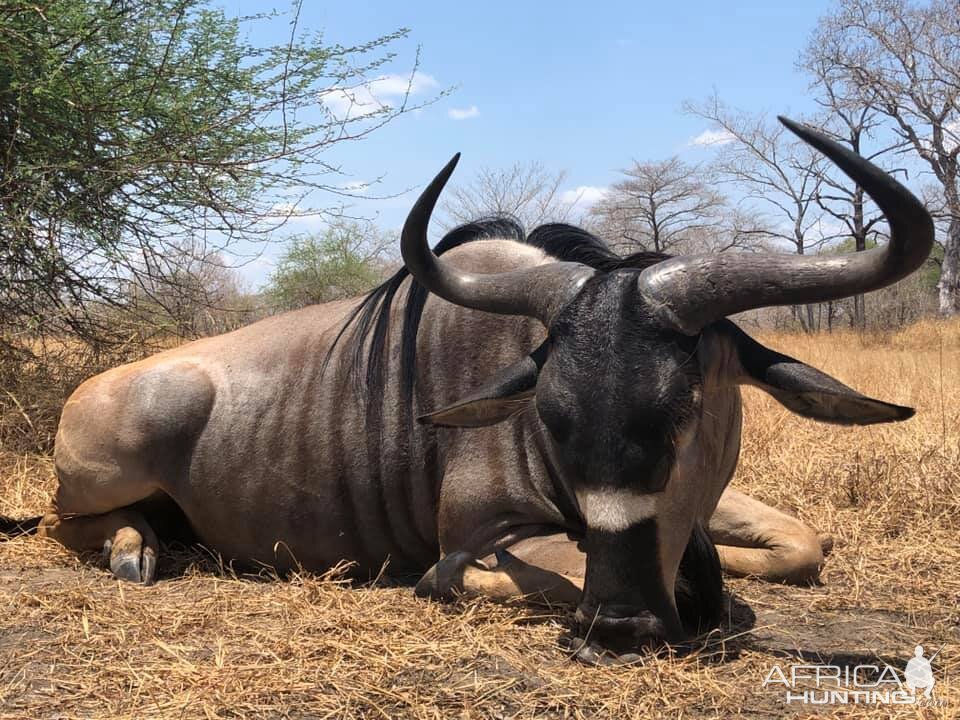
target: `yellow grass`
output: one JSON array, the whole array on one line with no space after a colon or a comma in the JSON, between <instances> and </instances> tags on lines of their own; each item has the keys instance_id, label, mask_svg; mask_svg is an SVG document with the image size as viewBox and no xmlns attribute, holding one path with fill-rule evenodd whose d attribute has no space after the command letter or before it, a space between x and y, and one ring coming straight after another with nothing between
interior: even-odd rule
<instances>
[{"instance_id":1,"label":"yellow grass","mask_svg":"<svg viewBox=\"0 0 960 720\"><path fill-rule=\"evenodd\" d=\"M115 582L93 563L33 537L0 545L0 717L419 717L772 717L820 714L841 717L960 717L960 324L929 321L889 335L765 336L767 344L818 366L868 394L917 407L918 416L905 424L841 429L799 419L759 392L747 389L745 442L735 485L835 536L836 544L818 588L789 588L747 580L728 580L734 601L728 625L699 652L685 657L651 657L637 667L591 668L569 661L556 642L570 620L570 610L522 603L503 605L476 599L445 606L413 599L410 588L349 588L333 575L269 583L234 577L197 552L168 552L160 567L165 579L150 589ZM885 660L901 669L918 641L932 651L945 644L934 665L941 704L933 707L783 706L783 690L760 686L772 666L805 660L849 664ZM21 516L42 512L54 484L49 458L0 452L0 514Z\"/></svg>"}]
</instances>

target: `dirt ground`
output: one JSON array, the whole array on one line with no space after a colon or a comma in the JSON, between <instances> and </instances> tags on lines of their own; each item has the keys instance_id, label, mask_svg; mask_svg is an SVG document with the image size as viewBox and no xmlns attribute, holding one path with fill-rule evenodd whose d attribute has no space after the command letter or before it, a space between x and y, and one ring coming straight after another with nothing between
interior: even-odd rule
<instances>
[{"instance_id":1,"label":"dirt ground","mask_svg":"<svg viewBox=\"0 0 960 720\"><path fill-rule=\"evenodd\" d=\"M745 441L735 485L833 535L836 543L818 587L776 586L749 579L728 579L727 622L691 654L650 656L630 667L588 667L571 661L558 642L571 620L571 609L529 602L502 604L472 598L445 605L415 599L409 587L351 586L336 575L294 577L284 581L236 576L203 551L170 548L161 560L159 584L146 588L113 581L94 557L78 558L46 540L22 538L0 544L0 718L297 717L585 717L960 717L960 330L960 324L925 323L893 335L765 336L764 342L826 370L865 393L918 408L918 416L904 424L844 429L798 419L761 393L747 389ZM934 658L934 701L920 705L811 705L784 701L787 688L776 682L776 667L789 677L792 665L827 664L845 671L864 665L902 669L918 643ZM0 451L0 514L21 517L43 511L54 483L49 457ZM813 687L812 681L800 679L796 693ZM862 667L858 677L879 679Z\"/></svg>"}]
</instances>

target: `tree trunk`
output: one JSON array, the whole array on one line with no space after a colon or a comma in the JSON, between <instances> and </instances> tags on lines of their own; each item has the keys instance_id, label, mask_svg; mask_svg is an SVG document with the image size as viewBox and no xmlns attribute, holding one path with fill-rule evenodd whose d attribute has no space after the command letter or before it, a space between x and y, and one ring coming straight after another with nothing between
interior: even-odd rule
<instances>
[{"instance_id":1,"label":"tree trunk","mask_svg":"<svg viewBox=\"0 0 960 720\"><path fill-rule=\"evenodd\" d=\"M853 199L853 224L855 247L855 252L862 252L866 250L866 234L864 212L865 201L863 188L858 185L854 188ZM854 325L859 330L864 329L866 324L865 313L865 302L863 294L854 296ZM858 129L854 135L852 147L855 152L860 153L860 133Z\"/></svg>"},{"instance_id":2,"label":"tree trunk","mask_svg":"<svg viewBox=\"0 0 960 720\"><path fill-rule=\"evenodd\" d=\"M958 314L958 290L960 290L960 213L954 212L944 244L944 254L938 286L939 294L939 313L944 316L952 316Z\"/></svg>"},{"instance_id":3,"label":"tree trunk","mask_svg":"<svg viewBox=\"0 0 960 720\"><path fill-rule=\"evenodd\" d=\"M811 332L810 328L807 323L803 311L803 306L795 305L790 306L792 317L800 324L801 330L805 333Z\"/></svg>"},{"instance_id":4,"label":"tree trunk","mask_svg":"<svg viewBox=\"0 0 960 720\"><path fill-rule=\"evenodd\" d=\"M857 190L859 203L855 208L855 248L856 252L862 252L866 250L866 234L863 228L863 206L862 191L858 186ZM866 324L865 311L865 300L863 294L854 296L854 323L856 328L860 330L864 329Z\"/></svg>"},{"instance_id":5,"label":"tree trunk","mask_svg":"<svg viewBox=\"0 0 960 720\"><path fill-rule=\"evenodd\" d=\"M864 329L866 324L865 315L864 295L861 294L854 296L854 311L853 324L856 329Z\"/></svg>"}]
</instances>

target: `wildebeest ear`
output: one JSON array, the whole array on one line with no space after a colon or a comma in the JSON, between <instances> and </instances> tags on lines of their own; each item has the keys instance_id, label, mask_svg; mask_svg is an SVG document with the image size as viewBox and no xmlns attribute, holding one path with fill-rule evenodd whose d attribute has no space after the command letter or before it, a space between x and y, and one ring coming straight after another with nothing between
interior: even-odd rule
<instances>
[{"instance_id":1,"label":"wildebeest ear","mask_svg":"<svg viewBox=\"0 0 960 720\"><path fill-rule=\"evenodd\" d=\"M502 422L525 408L534 394L537 379L547 353L546 340L538 349L520 361L500 371L489 381L468 396L446 407L418 417L418 422L443 427L483 427Z\"/></svg>"},{"instance_id":2,"label":"wildebeest ear","mask_svg":"<svg viewBox=\"0 0 960 720\"><path fill-rule=\"evenodd\" d=\"M739 382L753 385L767 392L788 409L802 416L825 422L846 425L864 425L905 420L913 416L915 412L913 408L893 404L864 396L825 373L800 361L772 350L755 341L730 321L719 323L723 335L733 343L739 365Z\"/></svg>"}]
</instances>

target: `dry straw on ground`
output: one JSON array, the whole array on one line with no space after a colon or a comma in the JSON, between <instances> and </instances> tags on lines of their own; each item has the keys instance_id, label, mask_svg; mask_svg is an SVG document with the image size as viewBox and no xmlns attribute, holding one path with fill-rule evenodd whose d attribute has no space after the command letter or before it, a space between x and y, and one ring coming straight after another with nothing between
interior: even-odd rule
<instances>
[{"instance_id":1,"label":"dry straw on ground","mask_svg":"<svg viewBox=\"0 0 960 720\"><path fill-rule=\"evenodd\" d=\"M732 601L727 626L699 652L683 657L652 657L632 667L589 668L570 661L556 643L570 619L569 610L526 603L503 605L477 599L444 606L416 600L409 588L350 588L333 575L269 582L233 577L210 558L191 551L168 552L162 564L163 580L150 589L115 582L95 566L35 537L0 544L0 718L81 717L423 717L766 717L820 715L843 717L960 717L960 348L960 325L929 322L886 336L764 337L769 344L829 371L864 392L919 409L917 417L902 425L841 429L800 420L758 392L746 390L746 437L735 485L835 535L836 544L818 588L788 588L747 580L729 580ZM760 686L773 665L805 660L846 665L887 661L901 669L918 641L932 650L944 646L934 665L940 704L928 707L784 706L782 689ZM54 484L49 458L0 452L0 514L27 515L42 511Z\"/></svg>"}]
</instances>

